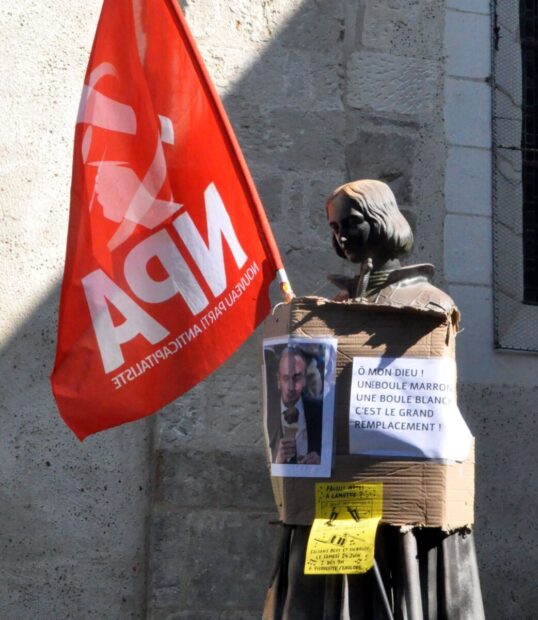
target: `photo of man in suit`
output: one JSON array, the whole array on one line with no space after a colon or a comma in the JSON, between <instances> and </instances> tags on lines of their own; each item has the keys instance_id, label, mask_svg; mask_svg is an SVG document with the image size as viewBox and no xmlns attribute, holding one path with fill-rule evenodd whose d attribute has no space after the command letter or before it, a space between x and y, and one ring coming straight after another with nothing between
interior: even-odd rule
<instances>
[{"instance_id":1,"label":"photo of man in suit","mask_svg":"<svg viewBox=\"0 0 538 620\"><path fill-rule=\"evenodd\" d=\"M322 398L311 398L305 389L307 381L307 368L309 363L303 351L298 347L286 346L280 353L276 375L277 392L271 390L275 396L269 404L267 419L268 434L273 464L291 464L320 465L322 425ZM267 381L276 380L268 375Z\"/></svg>"}]
</instances>

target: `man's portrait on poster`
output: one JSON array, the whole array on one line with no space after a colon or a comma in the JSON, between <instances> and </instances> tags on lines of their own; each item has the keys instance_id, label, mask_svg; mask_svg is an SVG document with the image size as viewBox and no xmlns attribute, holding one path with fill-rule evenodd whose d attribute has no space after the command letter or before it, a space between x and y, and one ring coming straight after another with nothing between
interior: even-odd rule
<instances>
[{"instance_id":1,"label":"man's portrait on poster","mask_svg":"<svg viewBox=\"0 0 538 620\"><path fill-rule=\"evenodd\" d=\"M271 475L288 476L325 476L324 471L332 458L332 428L336 342L331 339L314 340L310 339L269 338L264 340L265 418L266 437L271 457Z\"/></svg>"}]
</instances>

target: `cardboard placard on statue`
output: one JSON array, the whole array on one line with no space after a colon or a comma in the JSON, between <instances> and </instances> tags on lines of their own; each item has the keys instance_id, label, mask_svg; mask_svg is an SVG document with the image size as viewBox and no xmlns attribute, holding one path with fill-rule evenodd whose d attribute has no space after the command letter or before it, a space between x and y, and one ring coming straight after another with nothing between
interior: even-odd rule
<instances>
[{"instance_id":1,"label":"cardboard placard on statue","mask_svg":"<svg viewBox=\"0 0 538 620\"><path fill-rule=\"evenodd\" d=\"M443 462L439 460L365 456L349 452L349 416L353 359L359 357L453 359L459 314L449 297L439 290L439 300L422 304L419 289L407 286L405 292L407 301L397 294L375 303L336 301L313 297L296 298L289 304L278 306L264 324L264 337L337 338L337 347L334 422L334 445L331 481L383 482L383 522L395 525L421 525L451 530L472 524L474 519L474 446L470 447L467 457L461 462ZM273 491L281 520L287 524L310 525L314 517L316 478L293 478L272 476Z\"/></svg>"}]
</instances>

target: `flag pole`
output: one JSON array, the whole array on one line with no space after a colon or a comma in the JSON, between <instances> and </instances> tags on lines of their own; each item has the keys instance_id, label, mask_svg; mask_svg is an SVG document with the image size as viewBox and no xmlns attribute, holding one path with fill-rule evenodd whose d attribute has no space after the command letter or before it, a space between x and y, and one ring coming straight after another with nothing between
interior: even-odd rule
<instances>
[{"instance_id":1,"label":"flag pole","mask_svg":"<svg viewBox=\"0 0 538 620\"><path fill-rule=\"evenodd\" d=\"M277 277L281 293L285 302L289 303L295 296L285 270L286 269L282 268L277 270Z\"/></svg>"}]
</instances>

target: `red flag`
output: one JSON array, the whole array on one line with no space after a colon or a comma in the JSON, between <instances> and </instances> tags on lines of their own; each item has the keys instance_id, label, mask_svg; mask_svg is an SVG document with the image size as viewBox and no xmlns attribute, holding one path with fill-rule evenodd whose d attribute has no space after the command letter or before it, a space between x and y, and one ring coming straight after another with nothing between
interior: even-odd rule
<instances>
[{"instance_id":1,"label":"red flag","mask_svg":"<svg viewBox=\"0 0 538 620\"><path fill-rule=\"evenodd\" d=\"M89 434L149 415L200 382L238 348L269 311L268 286L282 265L267 220L232 130L175 0L105 0L88 66L76 128L70 218L65 269L61 295L56 361L50 382L62 417L81 440Z\"/></svg>"}]
</instances>

